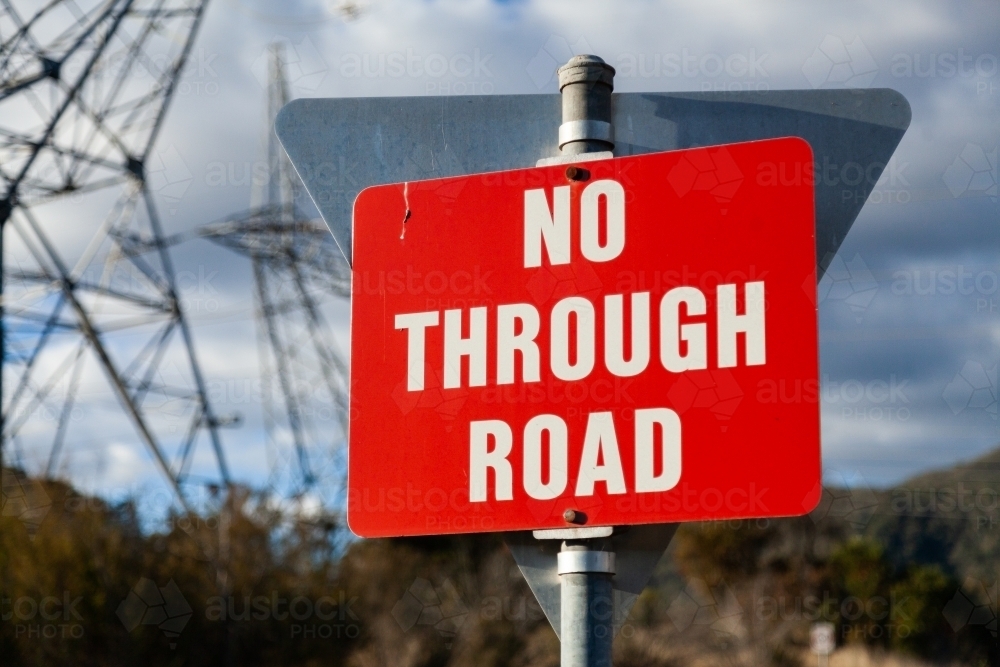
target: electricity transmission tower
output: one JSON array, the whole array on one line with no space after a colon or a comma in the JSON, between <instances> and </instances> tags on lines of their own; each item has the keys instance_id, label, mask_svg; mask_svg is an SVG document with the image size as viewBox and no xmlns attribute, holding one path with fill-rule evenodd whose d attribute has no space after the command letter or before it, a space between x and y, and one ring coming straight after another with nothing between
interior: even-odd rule
<instances>
[{"instance_id":1,"label":"electricity transmission tower","mask_svg":"<svg viewBox=\"0 0 1000 667\"><path fill-rule=\"evenodd\" d=\"M285 495L296 496L319 485L321 492L339 494L344 474L344 442L346 434L348 381L347 367L339 353L325 315L335 298L350 295L350 270L321 220L308 216L295 203L305 197L304 189L272 130L275 114L289 101L284 44L274 42L268 50L268 112L266 129L269 178L255 190L250 210L201 228L198 235L241 253L250 259L253 275L263 418L271 464L270 486Z\"/></svg>"},{"instance_id":2,"label":"electricity transmission tower","mask_svg":"<svg viewBox=\"0 0 1000 667\"><path fill-rule=\"evenodd\" d=\"M228 485L230 479L218 432L220 420L209 405L190 330L178 296L174 270L150 187L152 149L204 12L206 0L0 0L0 217L3 261L2 422L0 453L18 458L27 449L51 476L59 467L61 457L118 442L131 447L137 438L143 444L186 509L190 484ZM191 469L198 443L207 439L214 462ZM88 419L72 423L81 411ZM93 382L103 374L106 386Z\"/></svg>"}]
</instances>

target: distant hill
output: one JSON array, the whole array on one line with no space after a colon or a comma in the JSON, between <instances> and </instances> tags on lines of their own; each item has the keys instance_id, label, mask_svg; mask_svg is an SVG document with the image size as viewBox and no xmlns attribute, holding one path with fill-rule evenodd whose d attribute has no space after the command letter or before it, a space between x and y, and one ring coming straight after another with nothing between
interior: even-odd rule
<instances>
[{"instance_id":1,"label":"distant hill","mask_svg":"<svg viewBox=\"0 0 1000 667\"><path fill-rule=\"evenodd\" d=\"M872 493L877 503L866 526L856 526L864 534L879 541L895 564L901 566L911 563L940 565L946 572L962 581L970 577L985 582L994 582L1000 572L1000 447L972 461L914 477L891 489Z\"/></svg>"}]
</instances>

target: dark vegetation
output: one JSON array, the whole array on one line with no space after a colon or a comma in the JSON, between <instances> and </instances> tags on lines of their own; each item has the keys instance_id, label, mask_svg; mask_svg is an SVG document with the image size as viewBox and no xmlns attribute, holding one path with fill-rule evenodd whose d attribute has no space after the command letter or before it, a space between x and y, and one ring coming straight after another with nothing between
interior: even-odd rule
<instances>
[{"instance_id":1,"label":"dark vegetation","mask_svg":"<svg viewBox=\"0 0 1000 667\"><path fill-rule=\"evenodd\" d=\"M19 471L4 470L0 536L0 657L3 665L348 665L355 667L442 665L552 667L558 664L558 642L498 535L393 540L351 541L335 517L317 516L291 521L261 495L237 491L219 512L194 519L175 515L160 531L143 531L133 503L113 506L78 494L67 484L26 479ZM924 476L890 491L827 489L820 507L806 518L683 525L616 644L616 666L729 664L794 666L816 664L809 650L809 629L817 620L834 623L839 645L861 644L876 652L898 652L939 664L996 665L997 562L1000 555L1000 452L968 465Z\"/></svg>"}]
</instances>

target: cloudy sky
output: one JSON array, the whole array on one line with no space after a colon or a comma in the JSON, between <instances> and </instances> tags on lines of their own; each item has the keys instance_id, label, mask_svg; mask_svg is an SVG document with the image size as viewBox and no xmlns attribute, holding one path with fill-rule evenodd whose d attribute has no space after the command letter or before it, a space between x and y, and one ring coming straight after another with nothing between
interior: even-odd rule
<instances>
[{"instance_id":1,"label":"cloudy sky","mask_svg":"<svg viewBox=\"0 0 1000 667\"><path fill-rule=\"evenodd\" d=\"M893 161L841 247L820 302L824 469L829 482L886 486L920 471L972 458L994 447L1000 438L997 416L997 364L1000 359L1000 210L996 151L1000 140L1000 9L998 2L652 2L363 0L357 3L248 0L212 0L154 154L173 187L157 187L156 197L169 232L188 230L249 207L252 188L246 170L265 158L266 48L277 39L287 45L292 96L309 97L556 93L553 69L574 53L593 52L619 68L615 89L626 92L891 87L906 95L914 117ZM190 242L174 250L201 360L222 412L242 412L245 425L222 433L236 476L259 485L272 465L261 430L260 408L240 387L258 377L250 271L245 261L207 242ZM123 434L110 441L89 434L67 472L91 488L150 489L161 483L147 453ZM346 306L335 303L327 307L339 346L348 351ZM416 65L397 77L378 64L398 53ZM27 447L24 460L39 466L43 456ZM201 448L196 465L210 466L210 450ZM717 67L726 62L753 63L746 67Z\"/></svg>"}]
</instances>

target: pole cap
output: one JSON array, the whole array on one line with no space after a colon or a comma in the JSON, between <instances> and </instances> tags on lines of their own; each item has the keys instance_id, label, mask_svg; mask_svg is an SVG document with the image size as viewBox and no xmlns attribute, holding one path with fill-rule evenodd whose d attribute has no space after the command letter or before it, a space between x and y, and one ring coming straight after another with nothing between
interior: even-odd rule
<instances>
[{"instance_id":1,"label":"pole cap","mask_svg":"<svg viewBox=\"0 0 1000 667\"><path fill-rule=\"evenodd\" d=\"M565 86L576 83L604 84L613 90L613 81L616 70L597 55L584 54L574 56L564 65L558 69L559 86L560 92Z\"/></svg>"}]
</instances>

